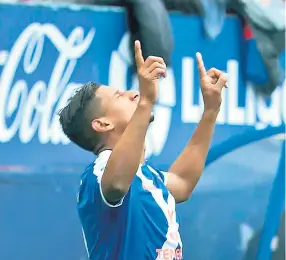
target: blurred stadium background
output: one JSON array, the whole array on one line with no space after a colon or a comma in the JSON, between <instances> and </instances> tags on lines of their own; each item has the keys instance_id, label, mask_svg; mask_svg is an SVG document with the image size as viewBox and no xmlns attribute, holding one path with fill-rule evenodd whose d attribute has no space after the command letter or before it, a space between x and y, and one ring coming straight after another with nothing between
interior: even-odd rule
<instances>
[{"instance_id":1,"label":"blurred stadium background","mask_svg":"<svg viewBox=\"0 0 286 260\"><path fill-rule=\"evenodd\" d=\"M285 260L285 128L286 110L285 59L285 2L281 0L133 0L91 0L55 1L38 2L26 1L0 1L0 225L0 260L86 260L86 255L76 210L76 198L80 175L85 166L93 160L93 156L70 144L61 131L56 112L63 106L76 88L91 80L123 89L138 88L134 72L132 44L134 39L141 39L145 56L152 54L163 56L168 66L168 78L162 81L155 113L156 120L148 133L148 160L163 170L167 168L191 135L200 117L202 105L194 56L197 51L202 52L207 68L216 67L229 73L229 88L224 93L224 98L205 172L190 200L179 206L182 238L184 245L184 260L267 260Z\"/></svg>"}]
</instances>

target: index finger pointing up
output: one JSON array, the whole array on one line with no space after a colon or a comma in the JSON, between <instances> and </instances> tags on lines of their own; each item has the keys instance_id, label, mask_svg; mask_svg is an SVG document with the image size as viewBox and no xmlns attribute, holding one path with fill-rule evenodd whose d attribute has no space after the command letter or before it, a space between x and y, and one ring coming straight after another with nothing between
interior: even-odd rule
<instances>
[{"instance_id":1,"label":"index finger pointing up","mask_svg":"<svg viewBox=\"0 0 286 260\"><path fill-rule=\"evenodd\" d=\"M140 41L136 40L138 41L135 41L135 58L137 66L138 69L142 67L144 64L144 59L142 55L141 45Z\"/></svg>"},{"instance_id":2,"label":"index finger pointing up","mask_svg":"<svg viewBox=\"0 0 286 260\"><path fill-rule=\"evenodd\" d=\"M203 59L201 53L197 52L196 55L198 67L199 73L201 78L207 75L207 72L204 65Z\"/></svg>"}]
</instances>

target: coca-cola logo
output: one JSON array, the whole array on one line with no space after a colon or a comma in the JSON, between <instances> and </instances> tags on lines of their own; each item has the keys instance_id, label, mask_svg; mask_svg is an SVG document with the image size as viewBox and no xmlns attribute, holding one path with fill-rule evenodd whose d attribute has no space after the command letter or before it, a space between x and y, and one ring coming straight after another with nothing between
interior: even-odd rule
<instances>
[{"instance_id":1,"label":"coca-cola logo","mask_svg":"<svg viewBox=\"0 0 286 260\"><path fill-rule=\"evenodd\" d=\"M89 48L95 36L95 30L93 27L86 33L82 27L75 27L67 37L54 25L49 23L45 24L34 23L26 27L16 40L11 48L10 52L6 50L0 50L0 66L3 66L0 81L0 142L4 143L8 142L18 135L19 138L22 143L29 143L37 133L39 142L43 144L50 142L54 144L66 144L70 142L61 130L57 114L56 114L59 109L65 106L68 99L81 84L70 82L71 77L78 61L86 52ZM48 83L40 78L42 74L37 74L37 80L31 87L25 77L32 76L36 73L40 63L46 62L42 57L45 50L45 45L48 41L53 45L58 54L49 58L54 59L53 69L48 77ZM17 80L14 75L21 68L25 75L21 79L17 74Z\"/></svg>"}]
</instances>

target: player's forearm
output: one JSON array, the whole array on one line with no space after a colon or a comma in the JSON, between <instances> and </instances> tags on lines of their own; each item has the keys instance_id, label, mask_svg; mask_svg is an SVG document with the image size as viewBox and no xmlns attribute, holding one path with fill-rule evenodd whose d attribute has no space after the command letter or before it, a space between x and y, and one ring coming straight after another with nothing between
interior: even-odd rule
<instances>
[{"instance_id":1,"label":"player's forearm","mask_svg":"<svg viewBox=\"0 0 286 260\"><path fill-rule=\"evenodd\" d=\"M187 184L188 189L186 192L188 197L192 191L197 183L204 169L205 163L214 131L215 122L217 117L218 112L206 111L203 115L193 135L189 142L181 154L173 164L169 171L180 176Z\"/></svg>"},{"instance_id":2,"label":"player's forearm","mask_svg":"<svg viewBox=\"0 0 286 260\"><path fill-rule=\"evenodd\" d=\"M112 202L120 200L128 191L131 183L137 171L144 148L145 138L151 116L153 105L147 102L140 100L140 101L136 110L126 129L114 148L102 178L102 187L104 194L108 200Z\"/></svg>"}]
</instances>

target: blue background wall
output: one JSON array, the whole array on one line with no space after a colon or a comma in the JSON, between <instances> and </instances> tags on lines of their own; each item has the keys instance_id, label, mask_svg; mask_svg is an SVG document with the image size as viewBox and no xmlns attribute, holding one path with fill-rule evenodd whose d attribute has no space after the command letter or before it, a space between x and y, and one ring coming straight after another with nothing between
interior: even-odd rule
<instances>
[{"instance_id":1,"label":"blue background wall","mask_svg":"<svg viewBox=\"0 0 286 260\"><path fill-rule=\"evenodd\" d=\"M111 9L0 5L0 71L1 75L0 96L0 238L0 259L7 260L42 260L86 259L76 209L76 196L80 174L85 165L94 160L93 156L70 144L58 130L56 111L61 108L74 88L88 81L98 81L105 84L111 84L124 89L137 85L132 79L132 70L130 66L130 54L127 48L126 19L124 12L119 9ZM240 22L234 17L228 18L220 35L213 42L205 39L200 18L172 14L171 19L175 42L172 70L168 82L161 83L167 87L161 89L158 105L155 111L157 122L150 132L149 143L150 148L149 161L165 170L174 160L191 135L200 116L198 77L194 61L195 52L201 51L208 69L213 66L228 71L231 77L230 88L225 92L224 103L213 141L214 146L234 136L258 129L283 125L285 121L285 86L279 87L268 102L255 97L247 83L247 65L261 70L262 79L265 75L259 59L253 59L249 65L245 61L249 43L243 40ZM261 227L269 194L278 163L282 141L278 138L268 138L239 149L218 160L207 169L189 202L179 205L185 254L185 259L242 259L247 242L255 230ZM22 19L11 19L12 15ZM284 64L284 54L280 60Z\"/></svg>"}]
</instances>

